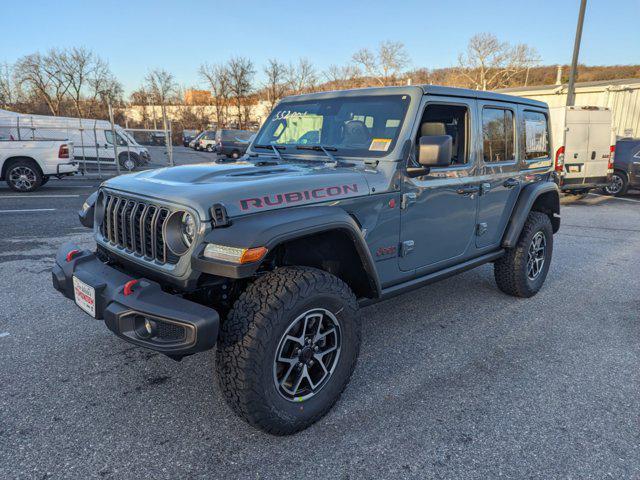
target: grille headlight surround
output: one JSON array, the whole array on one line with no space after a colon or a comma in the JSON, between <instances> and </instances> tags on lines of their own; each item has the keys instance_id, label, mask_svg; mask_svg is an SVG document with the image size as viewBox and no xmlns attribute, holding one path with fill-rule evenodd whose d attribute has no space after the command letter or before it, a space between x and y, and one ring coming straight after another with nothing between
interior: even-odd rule
<instances>
[{"instance_id":1,"label":"grille headlight surround","mask_svg":"<svg viewBox=\"0 0 640 480\"><path fill-rule=\"evenodd\" d=\"M171 212L164 225L164 238L167 246L172 253L178 256L181 256L188 252L193 245L198 231L198 221L194 214L182 210Z\"/></svg>"}]
</instances>

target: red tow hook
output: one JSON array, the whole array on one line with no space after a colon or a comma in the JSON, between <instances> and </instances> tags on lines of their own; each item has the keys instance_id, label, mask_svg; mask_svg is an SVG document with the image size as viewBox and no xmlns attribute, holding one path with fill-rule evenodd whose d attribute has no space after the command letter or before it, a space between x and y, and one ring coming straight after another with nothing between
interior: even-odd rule
<instances>
[{"instance_id":1,"label":"red tow hook","mask_svg":"<svg viewBox=\"0 0 640 480\"><path fill-rule=\"evenodd\" d=\"M124 296L128 296L132 294L133 292L133 287L140 282L136 279L127 282L124 286L123 292Z\"/></svg>"},{"instance_id":2,"label":"red tow hook","mask_svg":"<svg viewBox=\"0 0 640 480\"><path fill-rule=\"evenodd\" d=\"M66 262L70 262L76 255L80 253L80 250L76 249L73 249L67 253L66 258Z\"/></svg>"}]
</instances>

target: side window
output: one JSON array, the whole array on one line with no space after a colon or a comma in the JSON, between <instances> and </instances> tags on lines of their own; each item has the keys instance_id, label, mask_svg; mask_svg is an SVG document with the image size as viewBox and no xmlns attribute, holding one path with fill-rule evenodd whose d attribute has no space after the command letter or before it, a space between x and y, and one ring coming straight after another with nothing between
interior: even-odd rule
<instances>
[{"instance_id":1,"label":"side window","mask_svg":"<svg viewBox=\"0 0 640 480\"><path fill-rule=\"evenodd\" d=\"M421 136L429 136L448 135L452 137L452 153L451 166L459 166L468 163L469 157L468 141L469 123L469 111L467 105L449 104L428 104L424 111L416 140L416 146Z\"/></svg>"},{"instance_id":2,"label":"side window","mask_svg":"<svg viewBox=\"0 0 640 480\"><path fill-rule=\"evenodd\" d=\"M113 144L113 132L110 130L105 130L105 136L106 140L109 144ZM116 133L118 141L118 145L121 146L126 146L127 144L121 136L117 133Z\"/></svg>"},{"instance_id":3,"label":"side window","mask_svg":"<svg viewBox=\"0 0 640 480\"><path fill-rule=\"evenodd\" d=\"M524 118L525 160L531 160L550 157L549 144L548 120L544 112L524 111Z\"/></svg>"},{"instance_id":4,"label":"side window","mask_svg":"<svg viewBox=\"0 0 640 480\"><path fill-rule=\"evenodd\" d=\"M514 116L513 111L507 109L486 107L482 111L483 152L484 161L488 163L515 160L514 141L515 130L514 127Z\"/></svg>"}]
</instances>

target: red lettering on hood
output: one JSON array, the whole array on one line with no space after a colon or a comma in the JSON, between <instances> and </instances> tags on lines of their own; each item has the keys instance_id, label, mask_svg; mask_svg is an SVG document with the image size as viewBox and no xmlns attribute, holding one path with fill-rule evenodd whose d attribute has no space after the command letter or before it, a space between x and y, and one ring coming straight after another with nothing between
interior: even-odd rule
<instances>
[{"instance_id":1,"label":"red lettering on hood","mask_svg":"<svg viewBox=\"0 0 640 480\"><path fill-rule=\"evenodd\" d=\"M340 196L348 196L358 192L358 185L354 183L355 184L324 187L316 188L309 190L272 194L258 197L242 199L239 201L241 210L245 211L253 209L260 209L270 206L286 205L293 204L313 199L322 199Z\"/></svg>"}]
</instances>

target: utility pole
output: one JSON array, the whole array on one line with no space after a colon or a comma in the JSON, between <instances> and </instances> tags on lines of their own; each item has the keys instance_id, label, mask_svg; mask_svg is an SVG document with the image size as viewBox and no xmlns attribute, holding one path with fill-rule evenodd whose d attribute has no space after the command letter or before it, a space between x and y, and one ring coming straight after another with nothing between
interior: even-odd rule
<instances>
[{"instance_id":1,"label":"utility pole","mask_svg":"<svg viewBox=\"0 0 640 480\"><path fill-rule=\"evenodd\" d=\"M571 68L570 70L566 106L573 106L575 103L575 80L577 71L578 59L582 33L585 13L587 0L581 0L578 21L575 38Z\"/></svg>"}]
</instances>

